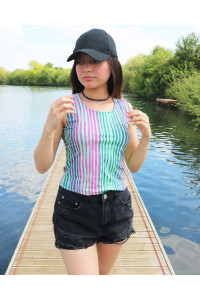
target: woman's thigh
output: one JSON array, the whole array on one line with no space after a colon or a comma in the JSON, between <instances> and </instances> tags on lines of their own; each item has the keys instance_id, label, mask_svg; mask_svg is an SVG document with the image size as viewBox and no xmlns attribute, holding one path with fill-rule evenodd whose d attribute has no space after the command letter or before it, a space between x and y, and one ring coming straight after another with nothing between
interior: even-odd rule
<instances>
[{"instance_id":1,"label":"woman's thigh","mask_svg":"<svg viewBox=\"0 0 200 300\"><path fill-rule=\"evenodd\" d=\"M100 242L97 245L98 258L99 262L99 274L102 275L109 275L109 273L115 262L121 250L122 246L122 244L104 244Z\"/></svg>"},{"instance_id":2,"label":"woman's thigh","mask_svg":"<svg viewBox=\"0 0 200 300\"><path fill-rule=\"evenodd\" d=\"M99 275L99 268L98 259L97 248L96 244L93 245L87 248L82 249L70 250L64 249L60 249L61 254L63 258L68 274L69 275Z\"/></svg>"}]
</instances>

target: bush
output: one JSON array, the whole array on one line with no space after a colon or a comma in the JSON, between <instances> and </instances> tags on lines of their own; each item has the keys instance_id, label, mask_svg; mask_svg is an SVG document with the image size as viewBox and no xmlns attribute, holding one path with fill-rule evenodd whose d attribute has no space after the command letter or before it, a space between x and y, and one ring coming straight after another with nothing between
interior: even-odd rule
<instances>
[{"instance_id":1,"label":"bush","mask_svg":"<svg viewBox=\"0 0 200 300\"><path fill-rule=\"evenodd\" d=\"M2 67L0 67L0 85L2 85L6 84L6 80L7 76L11 73L8 71L7 71Z\"/></svg>"},{"instance_id":2,"label":"bush","mask_svg":"<svg viewBox=\"0 0 200 300\"><path fill-rule=\"evenodd\" d=\"M15 85L27 85L26 72L26 71L27 70L17 69L11 73L9 73L6 79L6 84Z\"/></svg>"},{"instance_id":3,"label":"bush","mask_svg":"<svg viewBox=\"0 0 200 300\"><path fill-rule=\"evenodd\" d=\"M188 77L186 77L180 80L175 80L167 90L166 92L166 96L173 99L179 100L179 103L176 104L177 107L184 112L189 114L194 117L193 122L195 123L196 127L200 127L200 73L197 72L192 75Z\"/></svg>"},{"instance_id":4,"label":"bush","mask_svg":"<svg viewBox=\"0 0 200 300\"><path fill-rule=\"evenodd\" d=\"M198 35L193 32L185 36L181 36L183 37L179 38L176 44L176 48L174 56L174 60L176 67L183 68L185 68L186 65L189 70L195 69L200 71L200 40L199 35Z\"/></svg>"},{"instance_id":5,"label":"bush","mask_svg":"<svg viewBox=\"0 0 200 300\"><path fill-rule=\"evenodd\" d=\"M57 85L59 86L63 86L70 87L70 76L71 70L69 69L65 70L64 70L61 72L60 73L57 79Z\"/></svg>"},{"instance_id":6,"label":"bush","mask_svg":"<svg viewBox=\"0 0 200 300\"><path fill-rule=\"evenodd\" d=\"M46 68L41 71L36 73L35 80L35 84L39 86L47 86L51 85L50 78L54 73L54 70L50 68Z\"/></svg>"},{"instance_id":7,"label":"bush","mask_svg":"<svg viewBox=\"0 0 200 300\"><path fill-rule=\"evenodd\" d=\"M27 84L28 86L32 86L36 85L35 83L35 79L37 72L38 71L36 71L32 69L33 70L27 70L26 72L26 76Z\"/></svg>"},{"instance_id":8,"label":"bush","mask_svg":"<svg viewBox=\"0 0 200 300\"><path fill-rule=\"evenodd\" d=\"M124 78L123 91L127 92L131 92L137 95L140 95L141 93L141 71L142 65L144 61L145 57L145 55L141 54L137 56L128 60L126 64L123 67L123 76Z\"/></svg>"},{"instance_id":9,"label":"bush","mask_svg":"<svg viewBox=\"0 0 200 300\"><path fill-rule=\"evenodd\" d=\"M142 65L141 72L141 92L144 96L150 100L154 100L158 97L164 97L165 95L165 91L167 87L169 78L171 73L170 68L171 62L172 64L173 55L172 51L169 50L162 47L156 46L153 50L151 55L146 56Z\"/></svg>"}]
</instances>

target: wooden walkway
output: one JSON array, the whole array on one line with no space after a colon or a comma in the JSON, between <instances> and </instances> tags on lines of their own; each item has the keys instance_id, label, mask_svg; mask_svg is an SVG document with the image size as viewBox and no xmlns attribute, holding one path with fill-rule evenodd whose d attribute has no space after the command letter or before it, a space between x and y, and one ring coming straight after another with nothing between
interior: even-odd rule
<instances>
[{"instance_id":1,"label":"wooden walkway","mask_svg":"<svg viewBox=\"0 0 200 300\"><path fill-rule=\"evenodd\" d=\"M64 146L62 145L33 210L27 223L5 274L8 275L25 275L68 274L67 272L59 250L54 245L54 237L52 219L53 209L60 179L62 175L65 162L65 153ZM123 244L122 249L109 275L156 275L167 274L165 275L175 274L153 224L140 196L127 167L126 168L126 183L132 197L132 204L134 211L134 217L133 226L136 230L136 234L132 235L127 242Z\"/></svg>"},{"instance_id":2,"label":"wooden walkway","mask_svg":"<svg viewBox=\"0 0 200 300\"><path fill-rule=\"evenodd\" d=\"M168 107L172 104L173 105L175 103L180 102L178 100L170 99L165 99L157 98L156 100L157 104L161 103L162 105L166 105Z\"/></svg>"}]
</instances>

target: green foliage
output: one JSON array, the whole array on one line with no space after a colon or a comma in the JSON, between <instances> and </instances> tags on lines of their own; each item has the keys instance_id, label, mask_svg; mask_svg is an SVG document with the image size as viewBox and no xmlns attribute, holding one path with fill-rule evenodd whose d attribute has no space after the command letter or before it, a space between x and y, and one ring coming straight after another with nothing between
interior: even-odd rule
<instances>
[{"instance_id":1,"label":"green foliage","mask_svg":"<svg viewBox=\"0 0 200 300\"><path fill-rule=\"evenodd\" d=\"M35 82L35 77L37 73L37 70L36 72L33 68L32 70L27 70L26 73L27 84L28 86L32 86L36 85Z\"/></svg>"},{"instance_id":2,"label":"green foliage","mask_svg":"<svg viewBox=\"0 0 200 300\"><path fill-rule=\"evenodd\" d=\"M10 72L5 70L3 67L0 67L0 85L2 85L6 84L6 79Z\"/></svg>"},{"instance_id":3,"label":"green foliage","mask_svg":"<svg viewBox=\"0 0 200 300\"><path fill-rule=\"evenodd\" d=\"M42 86L65 86L69 87L70 85L70 77L71 69L66 70L62 68L57 67L53 68L53 64L49 62L46 64L44 66L36 61L30 61L29 64L30 68L29 70L25 70L17 69L15 71L11 72L5 71L5 69L4 68L0 68L0 84L17 85L22 85L35 86L33 85Z\"/></svg>"},{"instance_id":4,"label":"green foliage","mask_svg":"<svg viewBox=\"0 0 200 300\"><path fill-rule=\"evenodd\" d=\"M170 66L173 56L173 55L172 51L157 46L153 50L151 55L146 56L143 64L142 65L141 72L142 84L143 90L141 91L143 96L151 100L155 100L158 97L164 97L165 92L170 75Z\"/></svg>"},{"instance_id":5,"label":"green foliage","mask_svg":"<svg viewBox=\"0 0 200 300\"><path fill-rule=\"evenodd\" d=\"M26 75L26 71L21 69L16 69L16 70L12 72L9 74L8 75L6 79L6 84L15 85L25 85L27 84Z\"/></svg>"},{"instance_id":6,"label":"green foliage","mask_svg":"<svg viewBox=\"0 0 200 300\"><path fill-rule=\"evenodd\" d=\"M69 87L70 85L70 77L71 69L66 69L68 70L58 70L57 72L58 76L56 81L56 85L59 86L65 86Z\"/></svg>"},{"instance_id":7,"label":"green foliage","mask_svg":"<svg viewBox=\"0 0 200 300\"><path fill-rule=\"evenodd\" d=\"M159 46L155 47L150 55L139 55L127 61L127 62L123 67L124 80L123 91L131 92L150 100L155 101L156 97L163 98L169 98L176 99L180 101L177 107L185 113L191 115L196 126L200 128L200 41L199 36L192 32L192 33L179 39L176 44L176 49L174 53L169 50Z\"/></svg>"},{"instance_id":8,"label":"green foliage","mask_svg":"<svg viewBox=\"0 0 200 300\"><path fill-rule=\"evenodd\" d=\"M131 92L137 95L138 94L140 94L141 89L140 84L141 86L141 71L142 65L144 61L145 57L145 55L141 54L133 58L129 59L123 68L123 73L124 79L123 90L126 91Z\"/></svg>"},{"instance_id":9,"label":"green foliage","mask_svg":"<svg viewBox=\"0 0 200 300\"><path fill-rule=\"evenodd\" d=\"M41 63L40 65L37 61L33 61L33 60L29 62L30 69L32 69L36 71L41 71L45 68L44 67Z\"/></svg>"},{"instance_id":10,"label":"green foliage","mask_svg":"<svg viewBox=\"0 0 200 300\"><path fill-rule=\"evenodd\" d=\"M179 38L176 44L176 50L174 56L174 60L176 67L183 68L187 67L190 70L195 69L200 70L200 40L199 35L197 35L193 32L185 36L181 36L183 37Z\"/></svg>"},{"instance_id":11,"label":"green foliage","mask_svg":"<svg viewBox=\"0 0 200 300\"><path fill-rule=\"evenodd\" d=\"M49 61L48 63L44 65L44 68L53 68L53 63L52 65Z\"/></svg>"},{"instance_id":12,"label":"green foliage","mask_svg":"<svg viewBox=\"0 0 200 300\"><path fill-rule=\"evenodd\" d=\"M173 56L173 52L157 45L153 50L151 55L146 56L146 55L141 54L133 58L128 60L126 64L123 68L124 77L124 81L123 90L127 91L146 98L153 101L157 97L163 97L169 82L172 77L170 67L172 63Z\"/></svg>"},{"instance_id":13,"label":"green foliage","mask_svg":"<svg viewBox=\"0 0 200 300\"><path fill-rule=\"evenodd\" d=\"M175 80L167 90L166 92L166 96L180 101L176 104L179 109L188 114L189 113L192 117L193 115L193 121L197 127L200 127L200 73L197 72L192 75L188 77L186 77L180 80Z\"/></svg>"},{"instance_id":14,"label":"green foliage","mask_svg":"<svg viewBox=\"0 0 200 300\"><path fill-rule=\"evenodd\" d=\"M50 84L50 76L51 76L53 72L51 68L44 68L43 70L36 73L35 78L35 84L38 86L49 86Z\"/></svg>"}]
</instances>

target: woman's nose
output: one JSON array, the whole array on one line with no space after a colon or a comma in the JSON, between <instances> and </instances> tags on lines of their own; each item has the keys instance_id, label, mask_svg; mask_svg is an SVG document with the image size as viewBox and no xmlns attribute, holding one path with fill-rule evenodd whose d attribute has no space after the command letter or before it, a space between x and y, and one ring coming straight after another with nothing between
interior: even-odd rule
<instances>
[{"instance_id":1,"label":"woman's nose","mask_svg":"<svg viewBox=\"0 0 200 300\"><path fill-rule=\"evenodd\" d=\"M91 70L92 66L91 63L85 63L84 66L84 70L88 70L86 71Z\"/></svg>"}]
</instances>

